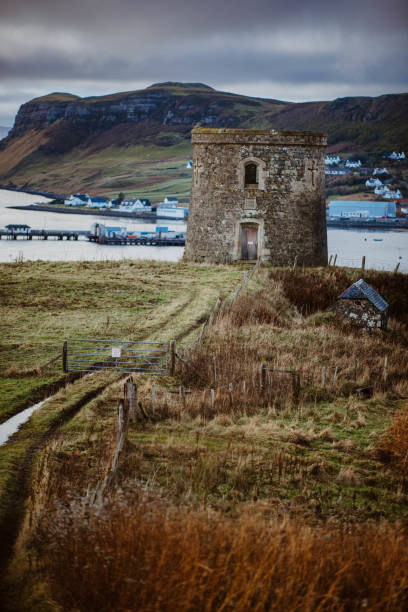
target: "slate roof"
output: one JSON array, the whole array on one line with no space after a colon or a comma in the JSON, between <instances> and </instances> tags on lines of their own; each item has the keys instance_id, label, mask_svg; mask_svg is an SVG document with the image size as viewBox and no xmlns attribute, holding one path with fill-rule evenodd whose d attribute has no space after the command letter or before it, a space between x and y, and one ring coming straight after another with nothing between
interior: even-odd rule
<instances>
[{"instance_id":1,"label":"slate roof","mask_svg":"<svg viewBox=\"0 0 408 612\"><path fill-rule=\"evenodd\" d=\"M387 302L369 285L368 285L362 278L343 292L337 299L368 299L380 312L384 312L389 306Z\"/></svg>"}]
</instances>

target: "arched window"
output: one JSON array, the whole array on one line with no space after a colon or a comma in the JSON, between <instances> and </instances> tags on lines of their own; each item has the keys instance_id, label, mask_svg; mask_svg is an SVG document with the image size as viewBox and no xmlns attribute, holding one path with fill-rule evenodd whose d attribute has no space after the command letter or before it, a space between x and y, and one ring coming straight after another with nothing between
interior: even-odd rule
<instances>
[{"instance_id":1,"label":"arched window","mask_svg":"<svg viewBox=\"0 0 408 612\"><path fill-rule=\"evenodd\" d=\"M248 163L245 167L245 186L256 185L258 185L258 176L259 178L258 169L258 165L254 163Z\"/></svg>"}]
</instances>

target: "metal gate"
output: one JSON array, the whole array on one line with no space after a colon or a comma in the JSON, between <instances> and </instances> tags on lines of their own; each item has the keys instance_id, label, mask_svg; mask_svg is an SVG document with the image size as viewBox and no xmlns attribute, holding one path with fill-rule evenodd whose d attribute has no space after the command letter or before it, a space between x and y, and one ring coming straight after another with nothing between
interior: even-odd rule
<instances>
[{"instance_id":1,"label":"metal gate","mask_svg":"<svg viewBox=\"0 0 408 612\"><path fill-rule=\"evenodd\" d=\"M146 373L152 375L167 375L168 371L169 344L164 342L126 341L83 339L69 339L64 342L63 351L63 364L64 372L92 372L102 370L114 370L125 373Z\"/></svg>"}]
</instances>

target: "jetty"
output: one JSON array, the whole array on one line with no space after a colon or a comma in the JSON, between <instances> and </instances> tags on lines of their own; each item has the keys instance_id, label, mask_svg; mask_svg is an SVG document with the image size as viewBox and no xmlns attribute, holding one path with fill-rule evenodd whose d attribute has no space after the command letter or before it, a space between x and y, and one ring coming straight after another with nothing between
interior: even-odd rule
<instances>
[{"instance_id":1,"label":"jetty","mask_svg":"<svg viewBox=\"0 0 408 612\"><path fill-rule=\"evenodd\" d=\"M4 228L0 228L0 240L4 237L9 240L15 240L20 239L31 240L34 238L41 240L48 240L49 238L59 240L63 240L63 239L76 241L81 237L87 238L91 231L78 230L48 229L33 229L29 226L24 224L9 224Z\"/></svg>"}]
</instances>

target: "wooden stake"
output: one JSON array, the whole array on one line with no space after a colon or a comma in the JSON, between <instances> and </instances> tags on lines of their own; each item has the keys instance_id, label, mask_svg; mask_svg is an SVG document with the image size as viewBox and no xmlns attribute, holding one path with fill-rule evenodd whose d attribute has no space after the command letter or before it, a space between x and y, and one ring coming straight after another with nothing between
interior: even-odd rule
<instances>
[{"instance_id":1,"label":"wooden stake","mask_svg":"<svg viewBox=\"0 0 408 612\"><path fill-rule=\"evenodd\" d=\"M394 273L397 273L399 269L400 265L400 262L398 262L394 270Z\"/></svg>"},{"instance_id":2,"label":"wooden stake","mask_svg":"<svg viewBox=\"0 0 408 612\"><path fill-rule=\"evenodd\" d=\"M387 381L387 377L388 371L387 373L388 367L388 356L385 356L384 360L384 364L383 375L384 383L388 382Z\"/></svg>"},{"instance_id":3,"label":"wooden stake","mask_svg":"<svg viewBox=\"0 0 408 612\"><path fill-rule=\"evenodd\" d=\"M326 386L326 366L323 366L322 369L322 384L323 390Z\"/></svg>"},{"instance_id":4,"label":"wooden stake","mask_svg":"<svg viewBox=\"0 0 408 612\"><path fill-rule=\"evenodd\" d=\"M175 341L171 341L169 347L169 374L170 376L174 376L175 372L175 368L176 354L175 356L176 350L176 345Z\"/></svg>"},{"instance_id":5,"label":"wooden stake","mask_svg":"<svg viewBox=\"0 0 408 612\"><path fill-rule=\"evenodd\" d=\"M362 258L362 261L361 268L363 272L365 270L366 258L364 255Z\"/></svg>"},{"instance_id":6,"label":"wooden stake","mask_svg":"<svg viewBox=\"0 0 408 612\"><path fill-rule=\"evenodd\" d=\"M213 388L210 389L211 399L211 407L212 411L214 409L215 397L215 392Z\"/></svg>"},{"instance_id":7,"label":"wooden stake","mask_svg":"<svg viewBox=\"0 0 408 612\"><path fill-rule=\"evenodd\" d=\"M334 268L336 265L337 258L337 254L336 253L334 259L333 264Z\"/></svg>"},{"instance_id":8,"label":"wooden stake","mask_svg":"<svg viewBox=\"0 0 408 612\"><path fill-rule=\"evenodd\" d=\"M266 388L266 384L267 368L266 363L262 364L261 373L261 388L262 392L265 392Z\"/></svg>"},{"instance_id":9,"label":"wooden stake","mask_svg":"<svg viewBox=\"0 0 408 612\"><path fill-rule=\"evenodd\" d=\"M152 413L153 417L155 413L156 399L156 387L154 383L152 386Z\"/></svg>"},{"instance_id":10,"label":"wooden stake","mask_svg":"<svg viewBox=\"0 0 408 612\"><path fill-rule=\"evenodd\" d=\"M216 358L214 355L213 360L213 377L214 387L216 386L217 376Z\"/></svg>"},{"instance_id":11,"label":"wooden stake","mask_svg":"<svg viewBox=\"0 0 408 612\"><path fill-rule=\"evenodd\" d=\"M333 255L331 254L329 259L328 266L330 266L332 261Z\"/></svg>"},{"instance_id":12,"label":"wooden stake","mask_svg":"<svg viewBox=\"0 0 408 612\"><path fill-rule=\"evenodd\" d=\"M68 352L68 345L66 340L63 345L62 359L63 363L63 372L66 373L68 372L68 358L67 360Z\"/></svg>"}]
</instances>

